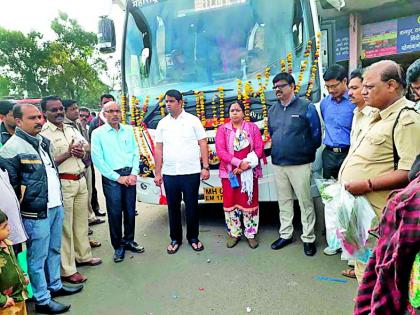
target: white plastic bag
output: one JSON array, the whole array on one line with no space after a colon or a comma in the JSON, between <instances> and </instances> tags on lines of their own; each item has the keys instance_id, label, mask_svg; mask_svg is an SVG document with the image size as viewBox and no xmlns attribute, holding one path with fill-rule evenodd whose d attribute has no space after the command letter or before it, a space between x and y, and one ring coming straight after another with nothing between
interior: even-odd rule
<instances>
[{"instance_id":1,"label":"white plastic bag","mask_svg":"<svg viewBox=\"0 0 420 315\"><path fill-rule=\"evenodd\" d=\"M342 258L344 260L355 259L366 263L371 255L371 249L365 245L369 235L368 231L377 220L376 214L367 199L363 196L354 196L345 189L341 184L339 205L337 213L337 235L343 251Z\"/></svg>"},{"instance_id":2,"label":"white plastic bag","mask_svg":"<svg viewBox=\"0 0 420 315\"><path fill-rule=\"evenodd\" d=\"M315 182L320 193L322 201L324 204L324 212L326 232L326 238L328 246L331 250L336 250L340 248L340 242L337 236L337 230L338 226L337 217L337 213L339 205L340 200L341 186L336 180L330 179L315 179Z\"/></svg>"}]
</instances>

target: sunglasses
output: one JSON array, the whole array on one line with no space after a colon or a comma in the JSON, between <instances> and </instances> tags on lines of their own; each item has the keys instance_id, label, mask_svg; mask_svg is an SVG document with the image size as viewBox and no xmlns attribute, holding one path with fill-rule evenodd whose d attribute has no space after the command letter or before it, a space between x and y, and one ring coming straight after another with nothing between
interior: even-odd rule
<instances>
[{"instance_id":1,"label":"sunglasses","mask_svg":"<svg viewBox=\"0 0 420 315\"><path fill-rule=\"evenodd\" d=\"M90 115L83 114L79 114L80 118L88 118L89 116Z\"/></svg>"},{"instance_id":2,"label":"sunglasses","mask_svg":"<svg viewBox=\"0 0 420 315\"><path fill-rule=\"evenodd\" d=\"M288 83L284 84L280 84L276 85L273 86L273 90L280 89L282 89L286 87L286 86L290 86L289 85Z\"/></svg>"}]
</instances>

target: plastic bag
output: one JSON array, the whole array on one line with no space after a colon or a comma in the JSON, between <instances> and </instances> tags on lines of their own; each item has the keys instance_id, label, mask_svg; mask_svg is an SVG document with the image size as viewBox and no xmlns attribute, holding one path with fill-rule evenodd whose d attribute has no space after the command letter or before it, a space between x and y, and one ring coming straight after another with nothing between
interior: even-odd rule
<instances>
[{"instance_id":1,"label":"plastic bag","mask_svg":"<svg viewBox=\"0 0 420 315\"><path fill-rule=\"evenodd\" d=\"M23 272L27 274L28 273L27 256L27 249L25 249L17 255L17 260L18 264L21 268ZM33 292L31 284L29 283L26 288L28 295L29 298L32 298L33 294Z\"/></svg>"},{"instance_id":2,"label":"plastic bag","mask_svg":"<svg viewBox=\"0 0 420 315\"><path fill-rule=\"evenodd\" d=\"M369 235L368 232L372 225L378 220L375 213L367 199L363 196L354 196L345 189L341 184L340 199L337 215L337 222L338 224L337 235L340 241L342 250L343 250L342 259L348 260L351 259L356 259L364 263L367 263L372 249L365 245Z\"/></svg>"},{"instance_id":3,"label":"plastic bag","mask_svg":"<svg viewBox=\"0 0 420 315\"><path fill-rule=\"evenodd\" d=\"M336 250L340 248L340 242L337 235L338 222L337 221L337 213L339 206L341 189L341 185L337 181L333 179L315 179L315 182L320 193L321 198L324 205L326 236L327 243L329 248Z\"/></svg>"}]
</instances>

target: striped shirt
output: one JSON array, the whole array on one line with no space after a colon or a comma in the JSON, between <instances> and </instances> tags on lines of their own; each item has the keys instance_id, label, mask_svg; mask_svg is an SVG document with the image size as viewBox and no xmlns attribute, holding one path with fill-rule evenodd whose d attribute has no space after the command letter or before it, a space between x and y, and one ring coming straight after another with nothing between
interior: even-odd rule
<instances>
[{"instance_id":1,"label":"striped shirt","mask_svg":"<svg viewBox=\"0 0 420 315\"><path fill-rule=\"evenodd\" d=\"M395 191L391 194L384 210L379 229L379 241L369 261L359 288L355 306L354 315L389 315L404 314L408 306L408 285L412 266L416 255L420 249L420 175L405 188Z\"/></svg>"}]
</instances>

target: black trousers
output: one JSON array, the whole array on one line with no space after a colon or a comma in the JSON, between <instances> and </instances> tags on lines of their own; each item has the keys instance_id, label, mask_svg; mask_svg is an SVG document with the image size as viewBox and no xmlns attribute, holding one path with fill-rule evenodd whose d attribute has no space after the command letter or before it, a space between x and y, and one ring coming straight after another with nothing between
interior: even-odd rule
<instances>
[{"instance_id":1,"label":"black trousers","mask_svg":"<svg viewBox=\"0 0 420 315\"><path fill-rule=\"evenodd\" d=\"M187 240L197 239L199 234L198 196L200 181L200 173L195 174L185 175L174 175L176 176L166 175L163 176L163 181L167 199L169 219L170 235L171 240L175 240L181 243L183 239L181 217L181 201L184 200L186 213L187 231L187 235L186 233Z\"/></svg>"},{"instance_id":2,"label":"black trousers","mask_svg":"<svg viewBox=\"0 0 420 315\"><path fill-rule=\"evenodd\" d=\"M92 208L95 213L100 210L100 207L98 201L98 196L95 184L96 184L95 177L95 171L94 166L95 165L91 164L92 172L92 193L91 204Z\"/></svg>"},{"instance_id":3,"label":"black trousers","mask_svg":"<svg viewBox=\"0 0 420 315\"><path fill-rule=\"evenodd\" d=\"M346 157L348 153L349 152L334 152L324 148L322 155L323 169L323 177L326 179L334 178L337 179L338 177L339 172L340 168Z\"/></svg>"},{"instance_id":4,"label":"black trousers","mask_svg":"<svg viewBox=\"0 0 420 315\"><path fill-rule=\"evenodd\" d=\"M102 175L103 190L106 200L106 204L108 215L109 228L110 230L111 244L115 250L128 243L134 241L135 225L136 185L130 186L121 185L116 181L109 180ZM115 171L122 176L130 175L131 168L126 168L119 170ZM122 220L124 225L124 237L122 231Z\"/></svg>"}]
</instances>

